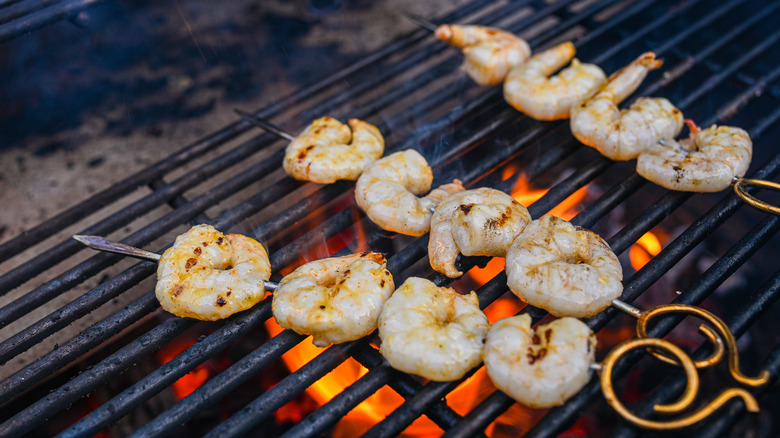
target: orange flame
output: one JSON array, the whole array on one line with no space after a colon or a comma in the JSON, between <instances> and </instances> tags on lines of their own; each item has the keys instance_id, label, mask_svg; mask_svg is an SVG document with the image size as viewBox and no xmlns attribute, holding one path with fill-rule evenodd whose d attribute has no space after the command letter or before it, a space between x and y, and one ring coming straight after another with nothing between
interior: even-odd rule
<instances>
[{"instance_id":1,"label":"orange flame","mask_svg":"<svg viewBox=\"0 0 780 438\"><path fill-rule=\"evenodd\" d=\"M525 174L521 174L511 192L511 196L525 207L532 204L545 195L550 189L539 189L532 187ZM570 220L580 212L580 204L587 194L587 186L583 186L550 211L549 214L557 216L566 220ZM499 257L495 257L483 268L476 267L469 271L469 277L480 285L487 282L504 270L505 264L504 258ZM504 168L502 175L502 180L506 180L517 172L517 166L511 165Z\"/></svg>"},{"instance_id":2,"label":"orange flame","mask_svg":"<svg viewBox=\"0 0 780 438\"><path fill-rule=\"evenodd\" d=\"M178 401L186 397L196 390L206 382L210 375L210 371L204 363L197 367L173 383L171 387ZM177 340L172 343L158 350L156 354L158 360L162 365L172 360L181 353L196 343L194 340Z\"/></svg>"},{"instance_id":3,"label":"orange flame","mask_svg":"<svg viewBox=\"0 0 780 438\"><path fill-rule=\"evenodd\" d=\"M629 251L629 256L632 267L638 271L663 249L659 238L653 232L647 232L633 245L631 247Z\"/></svg>"},{"instance_id":4,"label":"orange flame","mask_svg":"<svg viewBox=\"0 0 780 438\"><path fill-rule=\"evenodd\" d=\"M355 436L364 433L387 416L404 402L404 398L386 385L358 405L340 420L332 432L336 436ZM306 389L307 393L319 405L325 404L364 375L368 371L351 357ZM447 395L447 404L456 412L463 416L496 390L483 367ZM534 422L543 411L527 409L519 405L514 405L487 428L486 432L492 436L514 436ZM336 249L340 249L355 240L361 250L367 248L365 232L357 216L355 229L347 235L338 235L306 254L302 254L300 260L287 269L293 268L308 260L329 256ZM313 345L310 337L283 355L282 359L290 371L294 372L320 354L324 349ZM491 323L516 314L525 304L510 294L497 300L484 310ZM544 195L548 190L531 188L526 177L522 175L510 194L524 205L529 205ZM578 213L577 207L585 196L587 187L582 187L549 213L568 220ZM423 415L403 431L403 436L441 436L442 430L433 422ZM494 257L484 269L475 268L470 271L471 278L482 284L491 279L504 268L504 258ZM264 324L272 337L279 334L283 329L272 318ZM509 178L517 169L504 169L503 179Z\"/></svg>"}]
</instances>

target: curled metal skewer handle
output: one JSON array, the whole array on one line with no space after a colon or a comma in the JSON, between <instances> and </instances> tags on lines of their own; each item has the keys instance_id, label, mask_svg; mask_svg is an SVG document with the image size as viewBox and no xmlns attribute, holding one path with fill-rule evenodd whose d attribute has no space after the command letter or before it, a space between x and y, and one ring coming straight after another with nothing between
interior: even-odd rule
<instances>
[{"instance_id":1,"label":"curled metal skewer handle","mask_svg":"<svg viewBox=\"0 0 780 438\"><path fill-rule=\"evenodd\" d=\"M248 112L238 109L233 110L242 117L246 121L250 123L276 135L289 141L293 141L296 137L275 125L274 125L267 121L259 118Z\"/></svg>"},{"instance_id":2,"label":"curled metal skewer handle","mask_svg":"<svg viewBox=\"0 0 780 438\"><path fill-rule=\"evenodd\" d=\"M778 207L762 201L753 196L746 191L746 187L753 186L772 189L780 191L780 184L764 180L744 178L736 178L734 184L734 191L741 199L753 207L763 211L771 213L776 215L780 215L780 208Z\"/></svg>"},{"instance_id":3,"label":"curled metal skewer handle","mask_svg":"<svg viewBox=\"0 0 780 438\"><path fill-rule=\"evenodd\" d=\"M639 417L627 409L619 399L614 389L612 378L613 370L617 362L630 351L639 348L664 351L667 355L675 358L675 362L680 364L685 371L688 380L684 393L676 402L664 405L658 404L654 406L655 412L668 414L681 413L691 405L697 395L699 387L699 378L696 365L693 361L683 350L671 343L662 339L652 338L641 338L625 342L614 348L605 358L598 368L602 390L607 401L620 416L634 424L644 428L655 430L670 430L690 426L709 416L729 400L733 398L742 398L749 412L758 412L759 408L756 400L749 392L742 388L728 388L707 405L695 412L679 419L658 421Z\"/></svg>"},{"instance_id":4,"label":"curled metal skewer handle","mask_svg":"<svg viewBox=\"0 0 780 438\"><path fill-rule=\"evenodd\" d=\"M93 249L125 255L150 261L159 262L161 257L159 254L121 243L108 240L100 236L82 235L73 235L74 239ZM278 283L267 281L263 281L263 285L266 290L274 291L278 288Z\"/></svg>"}]
</instances>

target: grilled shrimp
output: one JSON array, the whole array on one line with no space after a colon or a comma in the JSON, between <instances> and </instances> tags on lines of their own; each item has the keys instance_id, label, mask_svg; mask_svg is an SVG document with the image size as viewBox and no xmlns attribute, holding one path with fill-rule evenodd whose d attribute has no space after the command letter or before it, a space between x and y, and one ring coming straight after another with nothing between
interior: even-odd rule
<instances>
[{"instance_id":1,"label":"grilled shrimp","mask_svg":"<svg viewBox=\"0 0 780 438\"><path fill-rule=\"evenodd\" d=\"M526 41L506 31L488 27L473 25L444 25L438 26L435 32L437 38L453 46L463 49L465 60L463 68L474 81L481 85L495 85L501 83L511 68L524 62L531 56L531 48Z\"/></svg>"},{"instance_id":2,"label":"grilled shrimp","mask_svg":"<svg viewBox=\"0 0 780 438\"><path fill-rule=\"evenodd\" d=\"M392 154L375 162L358 179L355 189L356 204L364 210L371 220L385 230L413 236L421 236L429 231L433 210L440 201L451 194L464 190L459 180L438 187L422 198L415 196L429 191L433 180L432 170L423 156L411 149Z\"/></svg>"},{"instance_id":3,"label":"grilled shrimp","mask_svg":"<svg viewBox=\"0 0 780 438\"><path fill-rule=\"evenodd\" d=\"M572 60L575 53L574 45L570 42L566 42L535 55L527 62L514 68L508 73L504 86L504 96L506 101L516 109L537 120L554 120L568 118L573 105L593 95L606 80L606 74L595 64L580 63L576 58ZM571 60L571 65L554 76L549 76Z\"/></svg>"},{"instance_id":4,"label":"grilled shrimp","mask_svg":"<svg viewBox=\"0 0 780 438\"><path fill-rule=\"evenodd\" d=\"M686 120L691 128L691 134L689 138L679 142L672 140L660 143L639 156L637 162L637 172L646 179L671 190L706 192L716 192L727 188L735 178L744 176L750 164L752 155L752 142L746 130L735 127L714 125L702 131L690 121Z\"/></svg>"},{"instance_id":5,"label":"grilled shrimp","mask_svg":"<svg viewBox=\"0 0 780 438\"><path fill-rule=\"evenodd\" d=\"M594 315L610 305L622 292L622 268L617 257L604 240L597 234L554 216L546 215L528 225L515 239L507 253L506 260L506 270L509 288L520 298L557 316L589 317Z\"/></svg>"},{"instance_id":6,"label":"grilled shrimp","mask_svg":"<svg viewBox=\"0 0 780 438\"><path fill-rule=\"evenodd\" d=\"M263 281L270 279L271 269L267 253L263 246L254 239L238 234L223 234L210 225L198 225L176 238L175 243L162 254L158 266L155 293L163 309L178 316L206 320L216 320L225 318L237 312L251 308L265 296Z\"/></svg>"},{"instance_id":7,"label":"grilled shrimp","mask_svg":"<svg viewBox=\"0 0 780 438\"><path fill-rule=\"evenodd\" d=\"M321 347L334 343L340 343L359 339L371 333L377 326L377 321L383 305L394 291L393 277L386 268L386 260L381 254L370 252L313 261L299 267L281 281L273 296L272 306L274 317L279 325L301 334L312 335L314 344Z\"/></svg>"},{"instance_id":8,"label":"grilled shrimp","mask_svg":"<svg viewBox=\"0 0 780 438\"><path fill-rule=\"evenodd\" d=\"M459 379L481 362L483 342L489 327L487 317L479 308L477 294L461 295L451 288L439 287L424 278L409 277L385 304L379 319L380 350L393 368L437 381L449 381Z\"/></svg>"},{"instance_id":9,"label":"grilled shrimp","mask_svg":"<svg viewBox=\"0 0 780 438\"><path fill-rule=\"evenodd\" d=\"M348 120L349 127L330 117L324 117L316 120L287 146L283 163L284 170L295 179L325 184L334 182L341 179L348 180L356 180L366 167L381 157L384 151L384 138L375 126L357 119Z\"/></svg>"},{"instance_id":10,"label":"grilled shrimp","mask_svg":"<svg viewBox=\"0 0 780 438\"><path fill-rule=\"evenodd\" d=\"M481 188L453 194L439 204L432 218L429 245L429 259L433 269L452 278L458 277L464 274L455 268L455 263L458 253L470 256L482 255L504 257L512 241L532 219L527 209L506 193L490 188Z\"/></svg>"},{"instance_id":11,"label":"grilled shrimp","mask_svg":"<svg viewBox=\"0 0 780 438\"><path fill-rule=\"evenodd\" d=\"M593 147L606 157L615 160L627 160L635 158L642 152L656 144L660 140L674 139L680 132L683 122L683 114L665 98L640 98L628 109L619 110L618 105L637 89L649 71L659 68L664 62L656 59L654 53L648 52L643 54L631 63L611 76L609 82L593 97L571 108L571 130L575 137L584 144Z\"/></svg>"},{"instance_id":12,"label":"grilled shrimp","mask_svg":"<svg viewBox=\"0 0 780 438\"><path fill-rule=\"evenodd\" d=\"M527 314L502 319L493 325L487 335L484 351L484 360L487 373L496 387L522 404L534 408L543 408L560 405L579 390L589 381L591 374L590 366L594 362L596 339L587 325L574 318L562 318L541 326L534 330L531 326L531 317Z\"/></svg>"}]
</instances>

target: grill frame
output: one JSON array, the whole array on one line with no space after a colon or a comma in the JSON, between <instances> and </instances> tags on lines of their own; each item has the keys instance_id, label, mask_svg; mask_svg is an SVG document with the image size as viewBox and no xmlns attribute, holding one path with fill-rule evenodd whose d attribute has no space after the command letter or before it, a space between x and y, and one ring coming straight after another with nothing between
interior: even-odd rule
<instances>
[{"instance_id":1,"label":"grill frame","mask_svg":"<svg viewBox=\"0 0 780 438\"><path fill-rule=\"evenodd\" d=\"M371 386L390 384L408 400L402 407L372 431L384 436L394 435L423 412L445 428L456 426L451 435L469 435L480 432L491 420L515 402L497 391L479 408L462 418L439 400L457 385L430 383L423 386L411 378L388 368L377 353L364 345L366 341L362 340L329 348L325 357L310 362L305 370L292 374L290 380L285 379L271 391L264 394L244 412L234 415L229 422L212 431L213 436L223 432L234 434L247 431L261 415L270 415L273 406L281 406L286 397L299 392L351 354L372 371L366 375L371 377L361 384ZM194 151L184 150L170 158L110 188L98 195L0 247L0 258L14 254L14 248L18 251L48 236L57 224L72 223L88 214L92 208L130 191L135 184L126 181L140 181L153 187L154 202L169 202L178 207L162 222L172 228L182 223L201 217L204 211L225 193L231 192L253 180L280 160L279 152L232 180L231 184L212 189L198 198L188 201L182 197L182 182L164 183L162 175L182 162L191 160L215 146L237 137L249 129L249 124L238 122L195 144ZM267 299L253 309L231 318L211 335L153 373L152 385L134 384L143 387L146 392L135 391L133 397L118 397L122 403L107 402L68 433L93 433L101 429L144 400L191 370L218 350L227 346L227 340L234 339L246 333L262 321L271 317L270 303ZM45 406L35 405L36 409L24 411L25 415L5 425L18 431L23 430L31 419L43 418L64 408L98 383L116 374L118 370L125 369L140 357L150 353L194 325L194 321L169 319L120 350L87 372L74 378L67 386L57 390L42 400L51 401ZM722 224L743 205L733 194L729 194L700 220L672 242L644 268L625 282L624 300L631 302L698 244ZM5 342L0 345L0 357L4 358L44 339L49 334L93 308L107 301L138 281L153 274L156 266L148 261L138 264L84 295L84 301L91 300L88 305L78 302L64 311L47 319L17 343L5 349ZM436 129L426 128L425 136L434 137L445 132L449 123L464 121L480 127L448 155L437 157L432 164L437 167L503 128L517 118L517 114L506 108L487 126L478 117L502 105L495 103L500 94L495 89L484 93L466 105L450 112L440 119L431 123ZM76 342L67 344L52 352L53 359L17 378L16 381L30 381L30 377L45 375L64 365L71 359L87 352L100 336L112 333L118 321L134 321L158 308L151 291L123 310L116 313L79 336ZM690 194L669 192L641 216L608 240L617 253L623 252L641 236L690 198ZM555 186L542 198L528 208L534 218L544 213L613 165L611 161L598 156ZM318 204L335 199L348 191L349 183L341 183L324 187L315 194L302 200L293 207L253 230L253 234L262 238L277 234ZM562 407L555 409L530 432L529 436L548 436L562 431L599 391L595 379L579 394ZM50 298L59 291L64 290L120 260L120 255L99 254L91 258L77 269L35 290L30 296L42 302ZM574 219L575 224L590 227L602 216L645 184L636 174L627 177ZM536 126L524 132L522 137L506 150L506 156L496 155L468 174L466 180L477 181L486 173L506 162L545 135L564 130L561 124ZM261 193L236 208L226 211L217 218L209 221L219 228L228 228L282 194L294 189L297 185L287 178L275 184L272 190ZM294 345L303 340L302 336L286 331L259 348L256 358L253 353L233 365L247 366L250 374L258 372ZM727 36L683 63L679 64L668 75L642 88L636 95L653 93L686 73L728 42ZM778 75L777 69L769 75L752 83L704 125L732 117L736 109L749 103L758 90L767 88ZM390 259L389 268L394 275L398 275L425 255L427 238L423 237L412 243ZM218 169L227 163L275 143L276 139L268 134L243 143L214 164L208 163L202 167ZM0 290L7 292L27 280L32 273L48 269L50 260L42 257L32 268L24 266L0 278ZM743 65L738 62L717 74L678 104L683 110L732 75ZM308 241L305 235L271 254L274 271L294 261ZM575 139L569 138L561 147L540 157L535 168L535 174L542 174L561 160L570 149L579 146ZM670 14L660 18L603 54L593 62L607 59L634 43L647 33L677 16ZM749 235L751 243L734 248L740 251L750 250L766 242L762 237L777 231L775 217L769 217L757 227L760 231ZM351 208L324 222L310 232L336 233L351 225ZM483 307L507 290L500 275L478 290ZM727 276L721 275L716 279L705 279L700 282L709 284L694 293L689 290L683 298L692 303L701 303ZM756 141L777 122L780 112L774 111L749 130ZM576 2L569 1L548 5L515 25L521 28L543 16ZM158 237L151 230L133 234L122 241L132 245L143 245ZM617 314L613 308L587 321L595 331L603 327ZM567 27L591 14L611 2L605 1L589 8L562 21ZM780 158L776 157L754 174L760 178L770 178L777 173ZM54 254L66 257L80 250L79 244L67 241L57 246ZM26 388L23 383L7 387L7 379L0 386L0 403L7 401L13 391ZM744 63L767 50L780 34L743 55ZM0 324L4 325L28 308L20 305L10 312L0 308ZM221 383L223 372L206 384L217 388L217 395L242 382ZM116 229L114 222L105 221L88 229L84 233L103 234ZM170 430L172 423L166 423L166 427L157 427L158 422L152 422L150 427L139 430L139 434L161 434ZM535 49L541 41L555 37L561 32L555 27L530 40ZM581 46L607 32L609 28L602 25L576 43ZM315 416L312 423L329 425L338 416L323 410L325 419ZM682 33L658 48L658 52L669 50L686 37ZM348 69L350 74L340 73L339 78L327 81L332 85L371 63L361 61L360 66ZM286 110L280 103L275 109L267 109L254 113L265 118ZM413 135L390 149L399 150L412 145L419 140L417 135ZM418 43L429 37L425 31L417 31L405 37ZM768 302L776 297L776 288L767 287L765 292L756 292ZM377 60L395 51L385 48L365 59ZM440 104L436 100L430 99L417 106L414 112ZM309 96L316 89L328 88L322 84L300 91L297 96ZM733 29L728 35L738 35L754 23L747 22ZM761 309L748 305L743 313L753 319ZM369 238L371 242L388 239L386 233L374 232ZM307 430L314 434L321 430L304 421L299 431ZM723 15L740 2L735 1L716 9ZM536 322L544 316L544 312L527 307ZM435 273L431 278L438 284L447 284L451 281ZM515 181L510 179L498 185L499 189L508 190ZM729 267L735 269L743 264L747 254L737 257L742 263L733 262ZM692 2L687 6L674 12L679 14L701 2ZM436 51L451 50L434 44L427 44ZM175 411L164 415L174 417L177 421L182 417ZM399 96L405 89L400 86L392 96ZM323 109L331 105L324 103L310 110ZM350 391L366 391L356 384ZM404 46L399 40L387 47ZM260 416L253 406L264 407ZM672 321L664 325L664 330L670 330ZM365 115L372 115L372 108L367 108ZM738 332L741 326L737 323L732 327ZM640 13L644 8L636 7L634 13ZM693 26L686 34L697 32ZM392 120L385 124L391 126L397 122ZM389 103L394 100L386 97L385 102ZM473 266L475 260L467 260ZM246 358L250 365L242 363ZM445 62L444 67L453 67ZM242 421L251 417L252 421Z\"/></svg>"}]
</instances>

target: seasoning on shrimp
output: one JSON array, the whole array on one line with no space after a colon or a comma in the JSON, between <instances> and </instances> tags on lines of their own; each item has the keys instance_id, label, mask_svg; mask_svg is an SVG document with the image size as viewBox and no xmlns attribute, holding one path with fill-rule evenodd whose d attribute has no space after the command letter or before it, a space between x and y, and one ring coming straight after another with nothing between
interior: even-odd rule
<instances>
[{"instance_id":1,"label":"seasoning on shrimp","mask_svg":"<svg viewBox=\"0 0 780 438\"><path fill-rule=\"evenodd\" d=\"M504 98L514 108L537 120L554 120L568 118L573 105L593 95L606 80L606 75L599 67L593 64L583 63L573 58L575 53L574 45L569 41L532 56L529 61L514 68L508 73L504 85ZM571 65L556 75L550 76L570 61Z\"/></svg>"},{"instance_id":2,"label":"seasoning on shrimp","mask_svg":"<svg viewBox=\"0 0 780 438\"><path fill-rule=\"evenodd\" d=\"M281 281L273 296L272 306L274 317L279 325L301 334L312 335L314 344L320 347L359 339L371 333L377 326L377 321L383 305L394 291L393 277L386 268L386 260L380 253L369 252L312 261L299 267Z\"/></svg>"},{"instance_id":3,"label":"seasoning on shrimp","mask_svg":"<svg viewBox=\"0 0 780 438\"><path fill-rule=\"evenodd\" d=\"M210 225L198 225L176 238L174 245L164 252L159 261L155 294L163 309L178 316L206 320L216 320L225 318L237 312L251 308L265 296L264 282L270 278L271 268L267 253L263 246L252 238L237 234L223 234Z\"/></svg>"},{"instance_id":4,"label":"seasoning on shrimp","mask_svg":"<svg viewBox=\"0 0 780 438\"><path fill-rule=\"evenodd\" d=\"M439 204L432 218L429 245L429 259L433 269L451 278L460 277L464 273L456 269L455 262L459 253L469 256L479 255L504 257L513 240L531 220L528 210L506 193L490 188L481 188L453 194Z\"/></svg>"},{"instance_id":5,"label":"seasoning on shrimp","mask_svg":"<svg viewBox=\"0 0 780 438\"><path fill-rule=\"evenodd\" d=\"M622 294L622 268L617 257L604 240L597 234L554 216L546 215L528 225L515 239L507 253L506 262L507 283L513 293L530 304L544 309L557 316L590 317L600 312Z\"/></svg>"},{"instance_id":6,"label":"seasoning on shrimp","mask_svg":"<svg viewBox=\"0 0 780 438\"><path fill-rule=\"evenodd\" d=\"M348 126L331 117L324 117L314 121L286 147L283 165L286 172L295 179L325 184L341 180L356 180L366 167L381 157L384 151L384 138L375 126L357 119L349 119Z\"/></svg>"},{"instance_id":7,"label":"seasoning on shrimp","mask_svg":"<svg viewBox=\"0 0 780 438\"><path fill-rule=\"evenodd\" d=\"M440 201L451 194L464 190L462 184L456 179L453 183L445 184L435 189L421 199L417 195L427 193L430 189L433 179L433 173L425 158L417 152L411 149L392 154L373 163L358 179L355 189L356 204L364 210L371 220L385 230L413 236L421 236L429 231L433 210Z\"/></svg>"},{"instance_id":8,"label":"seasoning on shrimp","mask_svg":"<svg viewBox=\"0 0 780 438\"><path fill-rule=\"evenodd\" d=\"M671 140L679 134L683 123L683 114L665 98L640 98L627 109L619 110L618 105L637 89L649 71L659 68L662 64L662 60L657 60L654 53L648 52L643 54L628 65L611 76L609 82L593 97L572 107L570 124L573 135L584 144L593 147L605 156L614 160L627 160L635 158L641 153L661 141Z\"/></svg>"},{"instance_id":9,"label":"seasoning on shrimp","mask_svg":"<svg viewBox=\"0 0 780 438\"><path fill-rule=\"evenodd\" d=\"M496 387L520 403L533 408L544 408L560 405L570 397L579 391L590 379L592 371L590 367L594 362L596 339L587 325L574 318L565 317L538 327L535 331L531 326L531 317L526 314L502 319L493 325L487 335L484 351L484 360L487 373Z\"/></svg>"},{"instance_id":10,"label":"seasoning on shrimp","mask_svg":"<svg viewBox=\"0 0 780 438\"><path fill-rule=\"evenodd\" d=\"M439 287L430 281L422 278L409 277L385 304L379 319L380 350L392 367L398 370L418 375L434 381L449 381L461 378L480 363L484 339L489 327L487 317L480 309L476 294L462 295L450 288Z\"/></svg>"},{"instance_id":11,"label":"seasoning on shrimp","mask_svg":"<svg viewBox=\"0 0 780 438\"><path fill-rule=\"evenodd\" d=\"M526 41L508 32L498 29L474 25L449 25L445 24L438 27L434 33L437 38L451 45L462 49L465 57L463 68L468 75L476 82L481 85L495 85L501 83L510 69L526 61L531 56L531 49Z\"/></svg>"},{"instance_id":12,"label":"seasoning on shrimp","mask_svg":"<svg viewBox=\"0 0 780 438\"><path fill-rule=\"evenodd\" d=\"M691 130L690 137L679 142L672 140L666 141L651 148L637 158L637 172L646 179L671 190L703 192L716 192L727 188L738 177L744 176L750 164L752 155L752 142L746 130L735 127L714 125L701 131L691 120L686 120Z\"/></svg>"}]
</instances>

